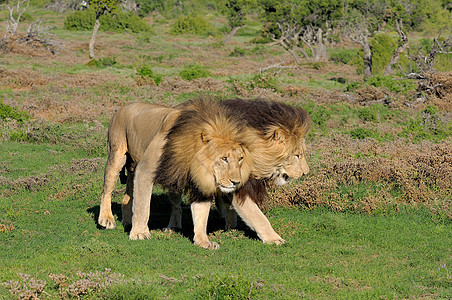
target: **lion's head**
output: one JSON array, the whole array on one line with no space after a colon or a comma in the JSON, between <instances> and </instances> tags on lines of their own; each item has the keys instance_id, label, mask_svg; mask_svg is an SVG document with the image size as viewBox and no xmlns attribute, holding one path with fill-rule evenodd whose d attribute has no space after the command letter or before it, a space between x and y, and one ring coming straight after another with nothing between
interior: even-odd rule
<instances>
[{"instance_id":1,"label":"lion's head","mask_svg":"<svg viewBox=\"0 0 452 300\"><path fill-rule=\"evenodd\" d=\"M196 199L196 195L204 197L212 195L219 191L229 193L234 191L248 180L253 160L250 154L250 147L256 137L253 131L233 119L228 109L213 101L206 101L202 99L197 99L176 107L181 113L167 136L167 141L164 147L159 167L156 172L156 182L166 187L181 191L189 189Z\"/></svg>"},{"instance_id":2,"label":"lion's head","mask_svg":"<svg viewBox=\"0 0 452 300\"><path fill-rule=\"evenodd\" d=\"M309 171L309 167L307 163L305 155L306 149L306 145L304 139L303 139L299 146L295 150L289 158L284 161L279 169L277 169L277 174L275 178L275 183L278 185L283 185L287 183L292 179L295 179L307 174Z\"/></svg>"},{"instance_id":3,"label":"lion's head","mask_svg":"<svg viewBox=\"0 0 452 300\"><path fill-rule=\"evenodd\" d=\"M252 165L251 174L255 179L273 180L278 184L284 184L291 179L300 177L301 175L306 174L309 170L305 157L305 138L310 128L311 122L309 116L303 109L285 104L280 102L273 102L262 100L251 100L235 99L220 102L225 106L229 108L234 114L238 118L249 127L254 129L259 138L252 146L251 151L254 161Z\"/></svg>"}]
</instances>

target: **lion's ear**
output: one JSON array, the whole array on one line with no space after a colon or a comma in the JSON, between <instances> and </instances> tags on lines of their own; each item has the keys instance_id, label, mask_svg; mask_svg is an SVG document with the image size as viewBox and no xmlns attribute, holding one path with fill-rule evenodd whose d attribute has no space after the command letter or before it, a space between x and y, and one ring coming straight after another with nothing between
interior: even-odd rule
<instances>
[{"instance_id":1,"label":"lion's ear","mask_svg":"<svg viewBox=\"0 0 452 300\"><path fill-rule=\"evenodd\" d=\"M284 130L279 128L280 129L276 129L273 134L273 139L278 142L281 143L285 143L285 142L287 138L287 134Z\"/></svg>"},{"instance_id":2,"label":"lion's ear","mask_svg":"<svg viewBox=\"0 0 452 300\"><path fill-rule=\"evenodd\" d=\"M206 131L208 130L203 130L201 133L201 141L205 144L206 144L210 141L210 137L208 132Z\"/></svg>"}]
</instances>

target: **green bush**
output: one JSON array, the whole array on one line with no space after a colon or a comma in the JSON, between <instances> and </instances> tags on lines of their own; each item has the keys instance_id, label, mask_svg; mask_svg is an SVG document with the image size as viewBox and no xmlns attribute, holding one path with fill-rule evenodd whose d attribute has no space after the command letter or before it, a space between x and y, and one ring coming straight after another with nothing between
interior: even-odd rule
<instances>
[{"instance_id":1,"label":"green bush","mask_svg":"<svg viewBox=\"0 0 452 300\"><path fill-rule=\"evenodd\" d=\"M252 90L256 88L260 88L269 89L274 91L277 92L280 90L279 83L277 79L273 74L267 73L260 73L256 75L252 78L252 79L246 86L247 90Z\"/></svg>"},{"instance_id":2,"label":"green bush","mask_svg":"<svg viewBox=\"0 0 452 300\"><path fill-rule=\"evenodd\" d=\"M371 107L364 107L360 109L359 109L357 113L358 117L364 121L372 122L376 122L377 120L377 111Z\"/></svg>"},{"instance_id":3,"label":"green bush","mask_svg":"<svg viewBox=\"0 0 452 300\"><path fill-rule=\"evenodd\" d=\"M417 87L416 81L411 79L403 79L391 76L372 76L366 80L366 83L372 86L379 87L385 86L389 91L398 93L402 93L410 91L416 91Z\"/></svg>"},{"instance_id":4,"label":"green bush","mask_svg":"<svg viewBox=\"0 0 452 300\"><path fill-rule=\"evenodd\" d=\"M141 19L132 12L127 13L123 12L120 12L113 17L105 15L101 16L99 20L101 25L99 30L107 31L122 32L126 31L135 33L142 32L152 32L152 28L143 20ZM64 28L68 30L79 31L93 30L95 19L95 11L89 8L88 10L78 11L67 16L64 22Z\"/></svg>"},{"instance_id":5,"label":"green bush","mask_svg":"<svg viewBox=\"0 0 452 300\"><path fill-rule=\"evenodd\" d=\"M152 69L149 65L146 64L137 69L137 73L139 76L151 78L153 79L156 85L158 85L161 83L162 79L162 75L158 74L155 74Z\"/></svg>"},{"instance_id":6,"label":"green bush","mask_svg":"<svg viewBox=\"0 0 452 300\"><path fill-rule=\"evenodd\" d=\"M3 100L0 100L0 119L3 120L7 119L12 119L22 123L27 120L30 119L30 115L26 112L20 111L8 105L4 104L3 105Z\"/></svg>"},{"instance_id":7,"label":"green bush","mask_svg":"<svg viewBox=\"0 0 452 300\"><path fill-rule=\"evenodd\" d=\"M246 49L239 47L234 47L233 52L232 50L230 54L228 55L231 57L241 57L245 56L246 52Z\"/></svg>"},{"instance_id":8,"label":"green bush","mask_svg":"<svg viewBox=\"0 0 452 300\"><path fill-rule=\"evenodd\" d=\"M191 80L210 76L210 73L205 66L200 65L196 64L193 64L186 66L181 70L179 74L183 79L187 80Z\"/></svg>"},{"instance_id":9,"label":"green bush","mask_svg":"<svg viewBox=\"0 0 452 300\"><path fill-rule=\"evenodd\" d=\"M182 16L178 18L171 28L170 33L174 35L188 34L201 35L206 35L211 28L211 25L203 17L195 15L190 15L188 16Z\"/></svg>"},{"instance_id":10,"label":"green bush","mask_svg":"<svg viewBox=\"0 0 452 300\"><path fill-rule=\"evenodd\" d=\"M116 59L115 57L103 57L105 58L93 59L88 62L89 67L90 66L92 66L100 68L107 67L109 67L117 64Z\"/></svg>"},{"instance_id":11,"label":"green bush","mask_svg":"<svg viewBox=\"0 0 452 300\"><path fill-rule=\"evenodd\" d=\"M376 34L371 41L372 61L372 74L377 75L382 74L386 66L389 62L397 46L396 42L393 38L386 34Z\"/></svg>"},{"instance_id":12,"label":"green bush","mask_svg":"<svg viewBox=\"0 0 452 300\"><path fill-rule=\"evenodd\" d=\"M349 64L354 58L358 56L358 50L354 49L339 49L331 53L329 60L334 62L336 63Z\"/></svg>"},{"instance_id":13,"label":"green bush","mask_svg":"<svg viewBox=\"0 0 452 300\"><path fill-rule=\"evenodd\" d=\"M401 134L403 136L408 136L418 141L423 140L439 141L447 138L452 136L452 121L444 122L441 117L441 116L437 107L429 105L422 111L417 115L415 119L411 119L407 127Z\"/></svg>"},{"instance_id":14,"label":"green bush","mask_svg":"<svg viewBox=\"0 0 452 300\"><path fill-rule=\"evenodd\" d=\"M355 139L364 139L368 137L370 138L374 138L376 140L380 142L393 140L393 136L391 134L387 133L380 134L380 133L372 129L368 129L360 127L354 127L356 128L352 129L348 132L351 137Z\"/></svg>"}]
</instances>

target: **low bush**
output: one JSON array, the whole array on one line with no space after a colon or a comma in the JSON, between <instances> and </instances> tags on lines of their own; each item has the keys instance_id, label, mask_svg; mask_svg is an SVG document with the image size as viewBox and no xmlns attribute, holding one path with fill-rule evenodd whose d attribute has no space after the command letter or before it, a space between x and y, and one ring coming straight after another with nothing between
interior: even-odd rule
<instances>
[{"instance_id":1,"label":"low bush","mask_svg":"<svg viewBox=\"0 0 452 300\"><path fill-rule=\"evenodd\" d=\"M132 12L127 13L123 12L120 12L113 17L105 15L101 16L99 20L101 25L99 30L107 31L122 32L126 31L135 33L142 32L152 32L152 28L143 20L141 19ZM73 31L85 31L93 29L95 21L95 11L89 8L88 10L78 11L67 16L64 22L64 28Z\"/></svg>"},{"instance_id":2,"label":"low bush","mask_svg":"<svg viewBox=\"0 0 452 300\"><path fill-rule=\"evenodd\" d=\"M178 18L171 28L170 33L174 35L190 34L199 35L206 35L211 28L210 23L206 21L203 17L195 15L191 15L187 16L182 16Z\"/></svg>"},{"instance_id":3,"label":"low bush","mask_svg":"<svg viewBox=\"0 0 452 300\"><path fill-rule=\"evenodd\" d=\"M109 67L117 64L116 59L115 57L103 57L105 58L93 59L88 62L89 67L90 66L96 67L100 68Z\"/></svg>"},{"instance_id":4,"label":"low bush","mask_svg":"<svg viewBox=\"0 0 452 300\"><path fill-rule=\"evenodd\" d=\"M349 64L354 58L358 56L358 51L355 49L339 49L331 53L329 60L334 62L336 63Z\"/></svg>"},{"instance_id":5,"label":"low bush","mask_svg":"<svg viewBox=\"0 0 452 300\"><path fill-rule=\"evenodd\" d=\"M267 73L260 73L256 75L252 78L252 79L246 86L247 90L252 90L256 88L260 88L269 89L274 91L277 92L280 90L278 79L273 74Z\"/></svg>"},{"instance_id":6,"label":"low bush","mask_svg":"<svg viewBox=\"0 0 452 300\"><path fill-rule=\"evenodd\" d=\"M373 76L366 80L366 83L372 86L377 87L382 87L382 86L386 87L389 91L399 93L404 93L410 91L414 91L418 88L415 80L398 78L393 76Z\"/></svg>"},{"instance_id":7,"label":"low bush","mask_svg":"<svg viewBox=\"0 0 452 300\"><path fill-rule=\"evenodd\" d=\"M434 106L429 105L416 116L416 118L410 120L407 128L402 131L401 136L409 136L418 141L423 140L439 141L447 138L452 136L452 122L444 122L438 109Z\"/></svg>"},{"instance_id":8,"label":"low bush","mask_svg":"<svg viewBox=\"0 0 452 300\"><path fill-rule=\"evenodd\" d=\"M230 52L229 56L232 57L240 57L245 56L246 53L246 49L239 47L234 47L234 49Z\"/></svg>"},{"instance_id":9,"label":"low bush","mask_svg":"<svg viewBox=\"0 0 452 300\"><path fill-rule=\"evenodd\" d=\"M162 75L158 74L155 74L152 69L149 65L146 64L137 69L137 75L141 76L143 78L152 79L155 84L158 85L161 83L162 79Z\"/></svg>"},{"instance_id":10,"label":"low bush","mask_svg":"<svg viewBox=\"0 0 452 300\"><path fill-rule=\"evenodd\" d=\"M210 73L205 66L200 65L196 64L186 65L180 72L179 75L180 75L182 79L189 80L206 77L210 76Z\"/></svg>"},{"instance_id":11,"label":"low bush","mask_svg":"<svg viewBox=\"0 0 452 300\"><path fill-rule=\"evenodd\" d=\"M3 120L8 119L12 119L22 123L27 120L30 119L30 115L26 112L20 111L14 108L9 105L3 104L3 100L0 100L0 119Z\"/></svg>"}]
</instances>

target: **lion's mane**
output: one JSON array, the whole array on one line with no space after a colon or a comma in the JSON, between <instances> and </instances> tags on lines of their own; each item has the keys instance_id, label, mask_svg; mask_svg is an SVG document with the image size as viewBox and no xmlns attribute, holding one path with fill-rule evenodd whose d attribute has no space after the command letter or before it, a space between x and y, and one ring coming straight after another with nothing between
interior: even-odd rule
<instances>
[{"instance_id":1,"label":"lion's mane","mask_svg":"<svg viewBox=\"0 0 452 300\"><path fill-rule=\"evenodd\" d=\"M281 165L299 146L306 136L311 126L311 121L306 111L301 108L278 102L270 101L259 99L254 100L238 99L232 99L219 102L230 110L229 111L245 125L255 129L260 137L253 146L253 152L254 162L251 172L254 178L259 179L270 179L274 174L275 166ZM281 134L283 135L284 143L278 143L275 139L275 134L278 130L282 130Z\"/></svg>"},{"instance_id":2,"label":"lion's mane","mask_svg":"<svg viewBox=\"0 0 452 300\"><path fill-rule=\"evenodd\" d=\"M241 185L248 180L253 160L250 155L250 150L257 136L237 119L231 118L232 114L230 110L217 102L200 98L183 104L176 107L181 113L166 137L166 142L155 176L155 182L160 184L165 188L180 192L189 191L193 200L212 196L216 191L212 171L205 168L223 146L237 144L242 147L244 154L241 170Z\"/></svg>"}]
</instances>

